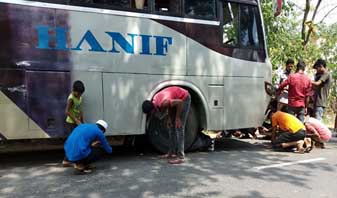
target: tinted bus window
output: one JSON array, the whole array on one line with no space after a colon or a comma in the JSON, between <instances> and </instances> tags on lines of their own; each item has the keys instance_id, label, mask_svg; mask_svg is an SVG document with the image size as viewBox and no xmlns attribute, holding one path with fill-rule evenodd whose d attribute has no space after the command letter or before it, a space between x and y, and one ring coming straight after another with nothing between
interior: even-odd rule
<instances>
[{"instance_id":1,"label":"tinted bus window","mask_svg":"<svg viewBox=\"0 0 337 198\"><path fill-rule=\"evenodd\" d=\"M242 5L227 2L223 4L223 44L231 47L252 48L262 48L263 44L263 37L261 27L261 21L259 20L258 9L256 6Z\"/></svg>"},{"instance_id":2,"label":"tinted bus window","mask_svg":"<svg viewBox=\"0 0 337 198\"><path fill-rule=\"evenodd\" d=\"M181 14L181 0L155 0L155 11L160 14L171 15L176 16L180 16Z\"/></svg>"},{"instance_id":3,"label":"tinted bus window","mask_svg":"<svg viewBox=\"0 0 337 198\"><path fill-rule=\"evenodd\" d=\"M260 43L259 41L257 23L257 7L254 7L245 5L241 5L240 8L240 45L243 47L251 47L258 48Z\"/></svg>"},{"instance_id":4,"label":"tinted bus window","mask_svg":"<svg viewBox=\"0 0 337 198\"><path fill-rule=\"evenodd\" d=\"M128 10L132 11L133 10L135 9L140 10L148 10L148 0L69 0L69 4L76 5L84 6L89 7L93 7L109 9Z\"/></svg>"},{"instance_id":5,"label":"tinted bus window","mask_svg":"<svg viewBox=\"0 0 337 198\"><path fill-rule=\"evenodd\" d=\"M228 45L226 46L231 46L233 47L238 46L238 31L239 27L238 23L239 17L239 8L238 4L224 3L223 10L223 44Z\"/></svg>"},{"instance_id":6,"label":"tinted bus window","mask_svg":"<svg viewBox=\"0 0 337 198\"><path fill-rule=\"evenodd\" d=\"M186 0L185 3L185 14L188 16L198 18L215 19L216 17L215 0Z\"/></svg>"}]
</instances>

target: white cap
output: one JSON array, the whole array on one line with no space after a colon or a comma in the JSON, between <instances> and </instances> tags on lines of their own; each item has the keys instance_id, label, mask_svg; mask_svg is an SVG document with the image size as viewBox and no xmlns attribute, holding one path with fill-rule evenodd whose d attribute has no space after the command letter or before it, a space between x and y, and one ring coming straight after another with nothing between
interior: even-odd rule
<instances>
[{"instance_id":1,"label":"white cap","mask_svg":"<svg viewBox=\"0 0 337 198\"><path fill-rule=\"evenodd\" d=\"M104 128L106 131L108 127L108 124L103 120L99 120L95 123L98 124Z\"/></svg>"}]
</instances>

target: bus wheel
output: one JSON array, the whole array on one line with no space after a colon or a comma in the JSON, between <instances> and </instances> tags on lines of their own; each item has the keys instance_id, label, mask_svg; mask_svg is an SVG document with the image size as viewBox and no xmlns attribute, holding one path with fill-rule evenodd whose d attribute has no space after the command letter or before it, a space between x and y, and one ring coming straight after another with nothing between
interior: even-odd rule
<instances>
[{"instance_id":1,"label":"bus wheel","mask_svg":"<svg viewBox=\"0 0 337 198\"><path fill-rule=\"evenodd\" d=\"M149 121L147 129L147 135L152 145L159 151L163 153L167 153L168 152L169 144L169 139L168 130L166 126L165 125L164 121L161 121L154 117L153 116ZM195 140L197 136L198 130L197 113L196 108L192 103L191 106L187 121L185 128L185 152L190 147Z\"/></svg>"}]
</instances>

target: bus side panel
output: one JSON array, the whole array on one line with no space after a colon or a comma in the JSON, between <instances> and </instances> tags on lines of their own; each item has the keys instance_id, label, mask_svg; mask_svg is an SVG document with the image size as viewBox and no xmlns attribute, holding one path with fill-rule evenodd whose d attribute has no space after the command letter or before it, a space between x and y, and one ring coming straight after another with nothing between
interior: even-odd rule
<instances>
[{"instance_id":1,"label":"bus side panel","mask_svg":"<svg viewBox=\"0 0 337 198\"><path fill-rule=\"evenodd\" d=\"M1 73L6 76L3 80L6 85L1 89L2 93L2 101L4 101L3 115L7 115L4 122L0 127L6 130L1 130L4 137L10 139L27 139L57 137L64 137L64 130L65 106L67 95L70 91L70 80L68 72L71 65L69 61L69 51L65 50L52 50L57 44L54 39L52 30L56 25L67 28L67 16L64 12L59 15L57 24L55 16L55 9L0 3L0 29L2 33L0 39L0 43L4 45L0 50L0 65ZM46 26L51 28L49 41L48 44L51 49L39 49L38 27ZM21 83L11 84L12 78ZM11 73L20 69L21 75L17 72L14 74Z\"/></svg>"},{"instance_id":2,"label":"bus side panel","mask_svg":"<svg viewBox=\"0 0 337 198\"><path fill-rule=\"evenodd\" d=\"M26 74L27 89L28 115L30 115L31 119L29 123L29 130L34 130L43 129L49 136L54 137L66 137L65 118L65 111L68 94L69 94L71 90L69 84L66 82L70 82L70 77L69 72L35 71L27 71ZM36 122L38 126L35 124Z\"/></svg>"},{"instance_id":3,"label":"bus side panel","mask_svg":"<svg viewBox=\"0 0 337 198\"><path fill-rule=\"evenodd\" d=\"M223 122L226 129L232 129L245 128L256 127L261 126L264 119L264 115L269 99L264 89L264 78L246 77L224 77L224 118Z\"/></svg>"},{"instance_id":4,"label":"bus side panel","mask_svg":"<svg viewBox=\"0 0 337 198\"><path fill-rule=\"evenodd\" d=\"M100 13L90 13L74 11L69 11L69 24L71 24L69 31L69 44L72 49L76 48L76 50L71 50L71 54L74 70L85 70L111 72L126 73L142 73L163 74L186 75L186 40L185 36L177 32L150 19L99 14ZM92 35L91 40L97 40L94 50L86 41L80 42L86 34ZM129 44L128 51L122 48L118 42L123 40Z\"/></svg>"},{"instance_id":5,"label":"bus side panel","mask_svg":"<svg viewBox=\"0 0 337 198\"><path fill-rule=\"evenodd\" d=\"M103 76L104 104L104 119L106 119L110 125L109 130L107 134L112 135L142 134L145 131L141 128L142 124L142 119L143 115L141 106L143 101L148 97L153 89L161 82L170 78L167 76L152 75L132 74L122 74L104 73Z\"/></svg>"},{"instance_id":6,"label":"bus side panel","mask_svg":"<svg viewBox=\"0 0 337 198\"><path fill-rule=\"evenodd\" d=\"M229 57L211 50L193 40L189 39L187 41L188 48L187 53L187 66L188 74L200 76L206 75L217 76L223 76L224 80L224 87L223 96L224 104L223 123L224 129L233 129L249 127L254 127L260 125L263 119L264 113L268 103L268 97L264 89L264 82L271 79L265 74L270 74L271 67L269 63L247 61ZM211 117L217 116L217 110L215 110L208 115Z\"/></svg>"}]
</instances>

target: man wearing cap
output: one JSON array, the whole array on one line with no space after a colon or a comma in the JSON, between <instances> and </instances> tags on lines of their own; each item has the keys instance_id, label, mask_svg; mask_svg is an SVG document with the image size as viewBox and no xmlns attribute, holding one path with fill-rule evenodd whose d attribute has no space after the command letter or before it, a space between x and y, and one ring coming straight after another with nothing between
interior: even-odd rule
<instances>
[{"instance_id":1,"label":"man wearing cap","mask_svg":"<svg viewBox=\"0 0 337 198\"><path fill-rule=\"evenodd\" d=\"M172 158L167 163L174 164L179 164L184 162L184 156L185 158L184 149L184 131L186 122L190 107L191 102L191 98L189 92L181 87L176 86L172 86L163 89L154 95L152 101L147 100L143 102L142 109L144 113L155 113L155 114L159 112L163 115L167 114L167 126L169 130L169 149L167 154L160 157L162 158Z\"/></svg>"},{"instance_id":2,"label":"man wearing cap","mask_svg":"<svg viewBox=\"0 0 337 198\"><path fill-rule=\"evenodd\" d=\"M331 74L327 71L326 64L325 60L321 59L319 59L315 62L314 67L315 71L316 69L315 80L313 81L312 82L314 90L314 108L315 118L321 121L323 116L325 106L326 106L327 99L329 95L329 91L331 82Z\"/></svg>"},{"instance_id":3,"label":"man wearing cap","mask_svg":"<svg viewBox=\"0 0 337 198\"><path fill-rule=\"evenodd\" d=\"M108 126L106 122L102 120L98 120L95 124L81 124L75 128L67 139L65 143L64 148L66 155L67 160L71 162L75 163L74 168L82 172L88 173L92 171L91 170L90 164L98 159L100 153L101 147L96 145L101 144L103 149L108 153L112 153L112 149L105 138L104 134Z\"/></svg>"}]
</instances>

